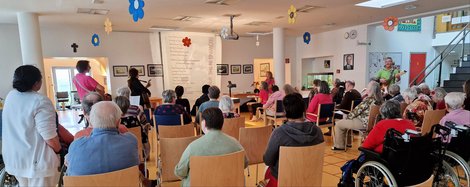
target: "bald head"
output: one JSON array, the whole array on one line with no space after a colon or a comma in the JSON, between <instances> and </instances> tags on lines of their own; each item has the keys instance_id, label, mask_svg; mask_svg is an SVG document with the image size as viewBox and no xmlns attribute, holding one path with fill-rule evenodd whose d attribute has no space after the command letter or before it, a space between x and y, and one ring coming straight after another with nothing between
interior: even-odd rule
<instances>
[{"instance_id":1,"label":"bald head","mask_svg":"<svg viewBox=\"0 0 470 187\"><path fill-rule=\"evenodd\" d=\"M100 95L96 92L91 92L84 96L82 103L82 108L84 112L85 115L89 115L92 107L95 104L103 100L102 96Z\"/></svg>"},{"instance_id":2,"label":"bald head","mask_svg":"<svg viewBox=\"0 0 470 187\"><path fill-rule=\"evenodd\" d=\"M121 109L114 102L110 101L102 101L97 103L96 103L91 110L90 115L90 123L94 125L92 126L95 128L102 128L106 129L113 128L117 128L120 122L120 118L122 114Z\"/></svg>"}]
</instances>

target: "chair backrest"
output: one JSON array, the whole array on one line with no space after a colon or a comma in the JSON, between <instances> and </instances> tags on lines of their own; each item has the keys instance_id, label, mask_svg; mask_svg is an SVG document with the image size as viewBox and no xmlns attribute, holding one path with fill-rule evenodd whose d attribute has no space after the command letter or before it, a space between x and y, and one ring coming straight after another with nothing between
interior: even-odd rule
<instances>
[{"instance_id":1,"label":"chair backrest","mask_svg":"<svg viewBox=\"0 0 470 187\"><path fill-rule=\"evenodd\" d=\"M239 129L245 127L245 118L243 117L238 117L234 118L226 118L224 119L224 123L221 131L228 135L233 137L238 140L239 138Z\"/></svg>"},{"instance_id":2,"label":"chair backrest","mask_svg":"<svg viewBox=\"0 0 470 187\"><path fill-rule=\"evenodd\" d=\"M423 135L428 134L431 130L432 126L436 124L439 124L440 121L445 115L446 110L426 110L425 112L421 130L421 132Z\"/></svg>"},{"instance_id":3,"label":"chair backrest","mask_svg":"<svg viewBox=\"0 0 470 187\"><path fill-rule=\"evenodd\" d=\"M60 99L61 98L68 98L69 96L68 92L56 92L56 98Z\"/></svg>"},{"instance_id":4,"label":"chair backrest","mask_svg":"<svg viewBox=\"0 0 470 187\"><path fill-rule=\"evenodd\" d=\"M407 103L403 102L400 103L400 108L401 114L403 114L405 110L408 105Z\"/></svg>"},{"instance_id":5,"label":"chair backrest","mask_svg":"<svg viewBox=\"0 0 470 187\"><path fill-rule=\"evenodd\" d=\"M162 125L184 125L184 121L182 116L181 114L179 115L154 115L155 122L157 126Z\"/></svg>"},{"instance_id":6,"label":"chair backrest","mask_svg":"<svg viewBox=\"0 0 470 187\"><path fill-rule=\"evenodd\" d=\"M320 144L311 146L295 147L289 147L281 146L280 149L279 164L278 185L283 187L288 186L321 186L322 184L323 166L325 143Z\"/></svg>"},{"instance_id":7,"label":"chair backrest","mask_svg":"<svg viewBox=\"0 0 470 187\"><path fill-rule=\"evenodd\" d=\"M273 125L268 126L248 128L239 128L239 142L243 147L246 153L250 165L251 164L256 164L263 163L263 156L268 144L271 135L273 130Z\"/></svg>"},{"instance_id":8,"label":"chair backrest","mask_svg":"<svg viewBox=\"0 0 470 187\"><path fill-rule=\"evenodd\" d=\"M127 187L132 186L136 187L140 185L139 170L137 165L132 167L116 171L106 173L93 175L75 176L63 176L64 187L97 187L106 186Z\"/></svg>"},{"instance_id":9,"label":"chair backrest","mask_svg":"<svg viewBox=\"0 0 470 187\"><path fill-rule=\"evenodd\" d=\"M192 124L187 124L189 125L182 125L168 126L164 126L166 125L159 126L158 133L158 137L161 138L178 138L195 136L195 132L194 127Z\"/></svg>"},{"instance_id":10,"label":"chair backrest","mask_svg":"<svg viewBox=\"0 0 470 187\"><path fill-rule=\"evenodd\" d=\"M358 100L353 100L351 106L351 110L349 111L351 111L363 101L360 99Z\"/></svg>"},{"instance_id":11,"label":"chair backrest","mask_svg":"<svg viewBox=\"0 0 470 187\"><path fill-rule=\"evenodd\" d=\"M138 151L139 158L142 162L143 160L143 153L142 136L142 131L141 127L134 127L132 128L128 128L128 131L133 134L136 138L137 139Z\"/></svg>"},{"instance_id":12,"label":"chair backrest","mask_svg":"<svg viewBox=\"0 0 470 187\"><path fill-rule=\"evenodd\" d=\"M160 155L162 171L161 175L162 179L162 182L176 181L180 179L174 175L174 171L175 167L178 163L184 151L190 143L199 138L197 135L192 137L176 138L160 138Z\"/></svg>"},{"instance_id":13,"label":"chair backrest","mask_svg":"<svg viewBox=\"0 0 470 187\"><path fill-rule=\"evenodd\" d=\"M212 156L194 156L190 157L190 186L205 186L207 187L212 186L216 187L221 186L245 186L244 171L244 161L245 151L240 151L238 152L232 153L224 155Z\"/></svg>"},{"instance_id":14,"label":"chair backrest","mask_svg":"<svg viewBox=\"0 0 470 187\"><path fill-rule=\"evenodd\" d=\"M276 110L275 109L276 113L282 113L286 111L284 110L282 100L277 100L276 102L275 100Z\"/></svg>"},{"instance_id":15,"label":"chair backrest","mask_svg":"<svg viewBox=\"0 0 470 187\"><path fill-rule=\"evenodd\" d=\"M335 103L330 103L326 104L319 104L318 109L318 113L317 124L319 120L324 118L328 118L332 119L334 117Z\"/></svg>"},{"instance_id":16,"label":"chair backrest","mask_svg":"<svg viewBox=\"0 0 470 187\"><path fill-rule=\"evenodd\" d=\"M367 128L367 131L370 131L375 125L377 121L378 115L380 115L380 110L379 112L380 106L376 105L375 105L374 104L370 106L369 116Z\"/></svg>"}]
</instances>

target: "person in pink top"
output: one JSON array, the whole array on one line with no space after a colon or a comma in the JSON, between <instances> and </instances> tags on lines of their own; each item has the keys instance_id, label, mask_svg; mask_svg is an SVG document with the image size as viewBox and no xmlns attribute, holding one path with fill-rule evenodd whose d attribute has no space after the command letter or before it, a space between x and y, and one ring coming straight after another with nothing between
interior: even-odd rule
<instances>
[{"instance_id":1,"label":"person in pink top","mask_svg":"<svg viewBox=\"0 0 470 187\"><path fill-rule=\"evenodd\" d=\"M276 113L275 108L275 101L280 100L281 100L284 98L285 94L283 91L279 91L279 87L277 85L273 85L272 88L273 93L270 95L267 101L263 106L263 108L268 115L273 115Z\"/></svg>"},{"instance_id":2,"label":"person in pink top","mask_svg":"<svg viewBox=\"0 0 470 187\"><path fill-rule=\"evenodd\" d=\"M104 87L91 77L85 74L88 73L91 69L91 67L88 60L79 60L76 65L76 68L79 73L73 78L73 83L75 86L77 90L80 100L82 100L85 95L91 92L98 92L102 97L104 94Z\"/></svg>"},{"instance_id":3,"label":"person in pink top","mask_svg":"<svg viewBox=\"0 0 470 187\"><path fill-rule=\"evenodd\" d=\"M314 96L310 102L306 112L307 112L307 119L314 123L318 122L317 121L317 115L319 108L318 109L319 104L322 104L333 103L332 98L330 94L330 89L327 82L325 81L321 81L319 87L319 92ZM327 119L320 119L320 122L323 122Z\"/></svg>"},{"instance_id":4,"label":"person in pink top","mask_svg":"<svg viewBox=\"0 0 470 187\"><path fill-rule=\"evenodd\" d=\"M250 116L251 120L249 121L256 121L260 119L256 116L257 110L258 108L263 106L267 101L269 97L270 92L268 83L266 81L262 81L264 82L261 82L261 89L259 93L259 103L253 103L251 106L251 112ZM260 111L262 112L262 108Z\"/></svg>"},{"instance_id":5,"label":"person in pink top","mask_svg":"<svg viewBox=\"0 0 470 187\"><path fill-rule=\"evenodd\" d=\"M268 85L269 90L272 91L272 87L275 85L275 81L273 75L271 71L267 71L266 74L266 79L265 81Z\"/></svg>"},{"instance_id":6,"label":"person in pink top","mask_svg":"<svg viewBox=\"0 0 470 187\"><path fill-rule=\"evenodd\" d=\"M452 92L447 94L444 98L447 110L450 113L446 114L441 120L439 124L444 126L446 121L451 121L459 125L465 125L469 127L470 127L470 111L466 110L463 109L463 106L465 98L465 94L461 92Z\"/></svg>"}]
</instances>

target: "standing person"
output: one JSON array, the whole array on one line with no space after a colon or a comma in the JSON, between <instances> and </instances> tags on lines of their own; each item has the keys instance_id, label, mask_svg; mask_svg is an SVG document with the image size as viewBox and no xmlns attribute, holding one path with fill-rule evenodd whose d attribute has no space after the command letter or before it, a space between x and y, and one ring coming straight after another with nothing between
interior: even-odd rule
<instances>
[{"instance_id":1,"label":"standing person","mask_svg":"<svg viewBox=\"0 0 470 187\"><path fill-rule=\"evenodd\" d=\"M379 81L381 85L385 85L387 86L393 84L394 84L399 81L400 81L400 72L397 70L393 68L394 63L392 58L391 57L387 57L385 60L385 67L378 72L377 72L376 76Z\"/></svg>"},{"instance_id":2,"label":"standing person","mask_svg":"<svg viewBox=\"0 0 470 187\"><path fill-rule=\"evenodd\" d=\"M13 90L8 93L3 110L2 131L2 153L6 171L10 174L15 176L18 181L20 186L44 186L51 187L56 186L59 176L58 170L60 163L59 157L57 155L61 149L58 135L56 131L56 113L51 101L45 96L37 92L40 90L42 83L42 76L39 69L31 65L25 65L17 68L14 73L13 84Z\"/></svg>"},{"instance_id":3,"label":"standing person","mask_svg":"<svg viewBox=\"0 0 470 187\"><path fill-rule=\"evenodd\" d=\"M307 119L314 123L318 122L317 121L317 115L319 108L319 104L322 104L333 103L332 96L331 94L330 96L330 90L327 82L325 81L321 81L319 89L319 91L313 98L309 104L306 112L309 113L315 114L315 116L313 115L306 115ZM326 119L320 119L320 122L322 122L326 121Z\"/></svg>"},{"instance_id":4,"label":"standing person","mask_svg":"<svg viewBox=\"0 0 470 187\"><path fill-rule=\"evenodd\" d=\"M76 70L77 68L78 73L73 79L73 83L75 86L77 90L80 100L81 101L85 95L89 93L90 92L98 92L103 98L104 96L104 87L91 77L85 74L90 72L91 68L90 64L88 60L79 60L76 65Z\"/></svg>"},{"instance_id":5,"label":"standing person","mask_svg":"<svg viewBox=\"0 0 470 187\"><path fill-rule=\"evenodd\" d=\"M193 116L197 116L196 115L198 109L196 108L200 107L201 104L207 101L209 101L208 92L208 88L209 90L210 85L203 85L202 88L202 94L195 102L191 111L191 115Z\"/></svg>"},{"instance_id":6,"label":"standing person","mask_svg":"<svg viewBox=\"0 0 470 187\"><path fill-rule=\"evenodd\" d=\"M270 71L267 71L266 74L266 79L265 81L268 85L269 90L271 90L273 85L275 85L275 81L273 75L274 74Z\"/></svg>"},{"instance_id":7,"label":"standing person","mask_svg":"<svg viewBox=\"0 0 470 187\"><path fill-rule=\"evenodd\" d=\"M256 117L257 109L258 107L262 107L267 101L269 97L270 92L268 83L264 81L262 82L261 83L261 89L259 93L259 97L260 101L259 103L253 103L251 106L250 121L257 121L258 119L257 115ZM271 86L271 90L272 92L272 88Z\"/></svg>"},{"instance_id":8,"label":"standing person","mask_svg":"<svg viewBox=\"0 0 470 187\"><path fill-rule=\"evenodd\" d=\"M464 109L470 111L470 79L468 80L466 80L463 86L463 92L465 93L466 97L465 101L464 102Z\"/></svg>"},{"instance_id":9,"label":"standing person","mask_svg":"<svg viewBox=\"0 0 470 187\"><path fill-rule=\"evenodd\" d=\"M185 87L177 85L179 86L176 86L175 90L177 98L176 99L175 103L180 105L184 107L188 114L190 114L190 104L188 99L184 98L182 98L182 97L184 93L184 88Z\"/></svg>"},{"instance_id":10,"label":"standing person","mask_svg":"<svg viewBox=\"0 0 470 187\"><path fill-rule=\"evenodd\" d=\"M143 85L138 78L139 78L139 73L137 69L133 68L132 67L129 71L129 75L130 77L128 81L128 86L131 90L131 96L140 96L139 106L140 105L149 107L150 105L148 98L151 96L151 92L148 89L151 85L150 81L147 82L146 86Z\"/></svg>"}]
</instances>

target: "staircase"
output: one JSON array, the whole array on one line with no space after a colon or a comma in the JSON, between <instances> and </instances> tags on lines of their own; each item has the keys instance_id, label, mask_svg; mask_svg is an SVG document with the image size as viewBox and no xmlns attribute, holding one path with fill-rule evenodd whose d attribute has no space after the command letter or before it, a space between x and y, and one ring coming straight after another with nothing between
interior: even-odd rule
<instances>
[{"instance_id":1,"label":"staircase","mask_svg":"<svg viewBox=\"0 0 470 187\"><path fill-rule=\"evenodd\" d=\"M443 88L448 92L462 92L463 90L463 85L465 81L470 79L470 54L465 57L461 59L461 63L459 67L456 67L456 69L455 73L451 73L450 76L450 80L444 80L444 84Z\"/></svg>"}]
</instances>

